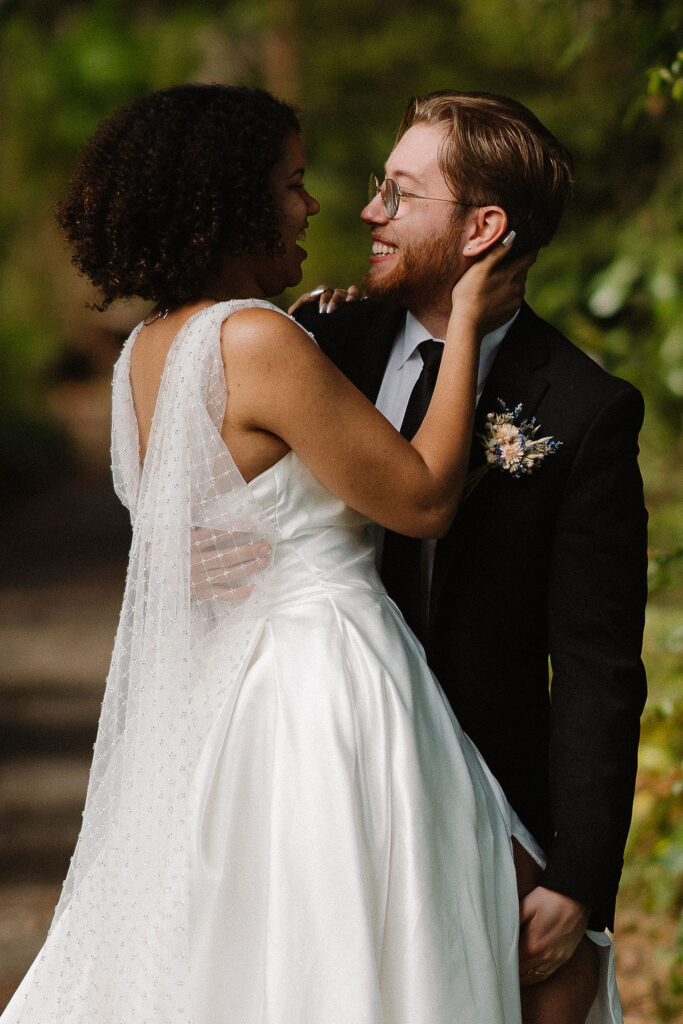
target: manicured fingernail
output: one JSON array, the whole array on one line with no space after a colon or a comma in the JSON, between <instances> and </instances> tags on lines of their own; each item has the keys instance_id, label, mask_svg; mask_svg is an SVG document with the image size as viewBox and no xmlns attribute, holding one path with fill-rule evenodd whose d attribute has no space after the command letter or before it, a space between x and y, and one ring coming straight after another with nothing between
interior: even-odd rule
<instances>
[{"instance_id":1,"label":"manicured fingernail","mask_svg":"<svg viewBox=\"0 0 683 1024\"><path fill-rule=\"evenodd\" d=\"M327 304L326 313L331 313L337 308L337 304L334 300L329 300L331 301Z\"/></svg>"},{"instance_id":2,"label":"manicured fingernail","mask_svg":"<svg viewBox=\"0 0 683 1024\"><path fill-rule=\"evenodd\" d=\"M323 300L321 299L319 303L319 310L318 310L320 314L327 312L327 303Z\"/></svg>"},{"instance_id":3,"label":"manicured fingernail","mask_svg":"<svg viewBox=\"0 0 683 1024\"><path fill-rule=\"evenodd\" d=\"M502 240L501 244L507 248L511 246L516 236L516 232L514 230L510 230L505 236Z\"/></svg>"}]
</instances>

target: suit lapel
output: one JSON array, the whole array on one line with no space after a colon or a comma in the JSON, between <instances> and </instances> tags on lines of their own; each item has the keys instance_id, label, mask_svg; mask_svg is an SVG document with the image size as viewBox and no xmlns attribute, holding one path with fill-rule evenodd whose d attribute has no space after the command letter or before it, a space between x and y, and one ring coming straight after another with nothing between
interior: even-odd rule
<instances>
[{"instance_id":1,"label":"suit lapel","mask_svg":"<svg viewBox=\"0 0 683 1024\"><path fill-rule=\"evenodd\" d=\"M526 304L502 342L490 372L477 408L469 468L471 473L485 464L484 448L478 435L484 430L487 414L500 410L499 399L512 411L521 402L523 418L532 418L551 383L544 370L548 360L548 350L543 323ZM460 516L456 515L454 522L446 537L438 542L435 557L431 605L433 610L437 605L454 550ZM482 497L479 488L485 488L486 476L464 502L474 501Z\"/></svg>"},{"instance_id":2,"label":"suit lapel","mask_svg":"<svg viewBox=\"0 0 683 1024\"><path fill-rule=\"evenodd\" d=\"M295 317L316 339L321 348L347 377L374 403L377 396L392 345L405 319L405 309L395 304L366 301L346 305L330 316L317 314L317 307L312 304L302 307L296 312Z\"/></svg>"},{"instance_id":3,"label":"suit lapel","mask_svg":"<svg viewBox=\"0 0 683 1024\"><path fill-rule=\"evenodd\" d=\"M525 306L503 341L486 382L477 410L475 421L475 433L482 431L488 414L499 411L501 400L511 411L521 402L523 418L532 418L550 383L543 371L548 359L547 344L539 325L543 323ZM483 461L483 449L476 435L472 447L472 456L475 466Z\"/></svg>"},{"instance_id":4,"label":"suit lapel","mask_svg":"<svg viewBox=\"0 0 683 1024\"><path fill-rule=\"evenodd\" d=\"M395 305L379 304L372 309L372 318L370 324L364 324L358 335L358 354L353 354L355 383L372 402L376 401L392 347L397 335L405 320L405 309Z\"/></svg>"}]
</instances>

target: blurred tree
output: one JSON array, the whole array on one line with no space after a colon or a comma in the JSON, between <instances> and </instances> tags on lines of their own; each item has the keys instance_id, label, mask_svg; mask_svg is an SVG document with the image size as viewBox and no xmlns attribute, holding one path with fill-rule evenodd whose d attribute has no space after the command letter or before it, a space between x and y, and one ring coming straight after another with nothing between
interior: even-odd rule
<instances>
[{"instance_id":1,"label":"blurred tree","mask_svg":"<svg viewBox=\"0 0 683 1024\"><path fill-rule=\"evenodd\" d=\"M0 395L3 411L0 426L4 475L18 473L21 480L48 476L50 466L58 470L64 447L45 410L45 385L74 328L88 294L72 273L53 224L52 205L62 190L82 142L106 113L139 93L194 75L199 61L201 30L207 20L193 7L171 3L160 21L157 8L131 4L54 4L34 1L7 5L1 12L0 61L0 115L3 125L3 146L0 155L0 190L3 200L0 212Z\"/></svg>"},{"instance_id":2,"label":"blurred tree","mask_svg":"<svg viewBox=\"0 0 683 1024\"><path fill-rule=\"evenodd\" d=\"M676 55L683 39L683 0L481 0L475 5L459 0L429 0L417 9L411 0L396 0L390 5L373 0L264 0L166 0L24 1L0 6L0 114L5 135L0 164L0 370L6 407L38 410L47 373L71 343L88 290L75 282L51 223L51 207L75 161L77 149L102 116L137 94L184 80L218 80L264 85L303 106L311 190L322 200L323 212L311 231L305 282L359 280L367 264L368 236L357 216L365 201L366 173L383 165L408 96L448 86L512 94L530 106L576 155L576 198L558 237L534 269L529 294L536 307L610 368L640 384L670 435L678 430L683 406L683 256L679 240L683 215L680 60ZM121 314L113 326L120 331L131 317Z\"/></svg>"}]
</instances>

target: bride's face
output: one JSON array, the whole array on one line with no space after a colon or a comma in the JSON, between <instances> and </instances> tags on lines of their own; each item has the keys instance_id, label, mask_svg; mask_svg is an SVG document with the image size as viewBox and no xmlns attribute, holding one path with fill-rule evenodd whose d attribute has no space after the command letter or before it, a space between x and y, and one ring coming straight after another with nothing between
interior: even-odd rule
<instances>
[{"instance_id":1,"label":"bride's face","mask_svg":"<svg viewBox=\"0 0 683 1024\"><path fill-rule=\"evenodd\" d=\"M319 202L309 194L304 185L305 159L300 139L297 133L292 132L285 140L281 157L272 170L270 189L278 215L277 227L281 236L282 254L274 258L264 255L259 261L259 277L261 286L265 295L277 295L287 287L296 286L302 279L302 264L307 255L306 251L299 243L305 240L309 218L320 211Z\"/></svg>"}]
</instances>

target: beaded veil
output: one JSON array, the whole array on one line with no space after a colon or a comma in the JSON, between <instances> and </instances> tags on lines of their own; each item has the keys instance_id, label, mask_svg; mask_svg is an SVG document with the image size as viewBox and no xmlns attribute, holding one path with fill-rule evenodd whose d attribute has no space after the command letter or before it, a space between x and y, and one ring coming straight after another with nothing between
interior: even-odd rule
<instances>
[{"instance_id":1,"label":"beaded veil","mask_svg":"<svg viewBox=\"0 0 683 1024\"><path fill-rule=\"evenodd\" d=\"M193 777L211 726L231 684L240 672L257 637L263 603L267 601L269 570L261 571L247 600L226 600L225 579L205 588L202 599L191 596L190 575L192 556L207 557L207 535L221 548L264 540L275 546L278 532L251 495L220 435L227 393L220 349L220 328L227 315L248 305L276 309L264 301L220 303L198 312L182 327L170 350L161 383L143 469L139 465L139 444L129 379L131 350L140 328L132 332L114 373L112 448L114 482L117 493L131 513L133 537L122 610L103 703L81 832L50 932L59 931L49 963L36 962L26 1001L26 1021L40 1019L41 997L54 1005L55 987L61 992L58 1020L92 1024L94 1008L109 1005L111 1024L135 1019L184 1024L191 1020L188 941L190 877L198 830L190 808ZM219 623L221 663L212 667L212 636ZM201 555L195 537L203 538ZM55 962L55 944L62 952Z\"/></svg>"}]
</instances>

